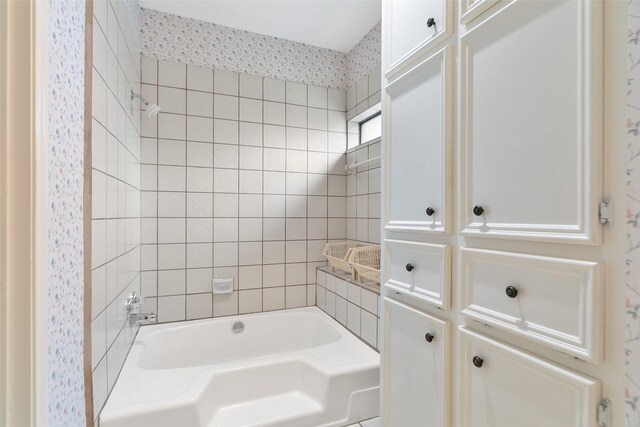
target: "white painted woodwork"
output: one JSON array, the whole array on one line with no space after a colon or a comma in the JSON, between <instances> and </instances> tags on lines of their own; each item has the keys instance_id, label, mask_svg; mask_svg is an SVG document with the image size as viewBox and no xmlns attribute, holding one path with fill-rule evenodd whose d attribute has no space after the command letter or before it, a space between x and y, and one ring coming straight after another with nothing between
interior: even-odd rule
<instances>
[{"instance_id":1,"label":"white painted woodwork","mask_svg":"<svg viewBox=\"0 0 640 427\"><path fill-rule=\"evenodd\" d=\"M450 323L437 318L385 297L383 314L384 326L383 371L385 375L382 381L384 385L382 399L383 425L387 427L411 426L450 427L450 362L451 358L450 347ZM427 333L435 336L430 343L424 338Z\"/></svg>"},{"instance_id":2,"label":"white painted woodwork","mask_svg":"<svg viewBox=\"0 0 640 427\"><path fill-rule=\"evenodd\" d=\"M460 0L460 22L463 24L467 24L480 15L489 8L500 0Z\"/></svg>"},{"instance_id":3,"label":"white painted woodwork","mask_svg":"<svg viewBox=\"0 0 640 427\"><path fill-rule=\"evenodd\" d=\"M457 362L452 373L452 427L594 427L602 380L608 397L622 401L612 390L619 386L615 357L605 352L605 343L619 342L621 333L605 323L605 304L621 274L621 267L607 262L611 249L622 253L620 232L609 233L605 240L597 209L604 196L603 183L607 179L607 193L620 178L610 176L625 168L603 151L604 69L617 69L603 62L604 12L603 0L466 0L441 2L392 0L383 2L383 159L382 163L383 191L382 291L385 296L382 341L382 421L385 426L422 426L441 425L422 409L431 399L430 379L417 381L429 375L439 375L438 366L429 368L413 356L424 342L419 322L432 316L402 304L440 307L460 340L452 348ZM445 32L425 37L426 20L438 4L443 7ZM504 291L509 284L519 289L516 298L509 298ZM618 150L617 138L607 138L607 150ZM474 354L484 358L482 369L471 364ZM472 330L478 328L509 343L500 342ZM482 216L472 213L476 204L485 208ZM433 217L425 216L427 206L436 209ZM516 342L532 354L513 347Z\"/></svg>"},{"instance_id":4,"label":"white painted woodwork","mask_svg":"<svg viewBox=\"0 0 640 427\"><path fill-rule=\"evenodd\" d=\"M434 244L393 240L387 239L385 243L386 258L388 261L383 282L385 287L392 290L418 299L443 309L448 309L450 305L451 261L451 250L449 245ZM406 268L409 263L414 268L410 271Z\"/></svg>"},{"instance_id":5,"label":"white painted woodwork","mask_svg":"<svg viewBox=\"0 0 640 427\"><path fill-rule=\"evenodd\" d=\"M447 38L452 33L452 12L453 2L449 0L399 0L383 2L383 7L388 8L389 42L388 47L390 55L389 60L390 66L386 74L390 76L396 74L423 53ZM436 21L434 26L428 28L427 23L430 17Z\"/></svg>"},{"instance_id":6,"label":"white painted woodwork","mask_svg":"<svg viewBox=\"0 0 640 427\"><path fill-rule=\"evenodd\" d=\"M460 327L460 386L458 391L461 395L461 425L465 427L596 427L596 408L600 398L600 382L596 380L567 369L465 328ZM482 367L478 368L472 362L474 356L480 357L483 362Z\"/></svg>"},{"instance_id":7,"label":"white painted woodwork","mask_svg":"<svg viewBox=\"0 0 640 427\"><path fill-rule=\"evenodd\" d=\"M386 87L388 103L386 112L387 134L389 138L385 159L388 172L392 177L387 188L387 229L431 233L449 233L451 212L451 193L452 97L451 53L448 47L431 56ZM426 211L429 206L436 211L432 216L427 215Z\"/></svg>"},{"instance_id":8,"label":"white painted woodwork","mask_svg":"<svg viewBox=\"0 0 640 427\"><path fill-rule=\"evenodd\" d=\"M528 1L518 0L504 7L460 38L461 92L460 104L461 172L461 211L463 234L496 237L597 244L601 241L601 227L598 221L598 203L602 200L601 176L602 148L602 4L597 1ZM475 204L485 208L484 215L475 216L472 211Z\"/></svg>"},{"instance_id":9,"label":"white painted woodwork","mask_svg":"<svg viewBox=\"0 0 640 427\"><path fill-rule=\"evenodd\" d=\"M603 306L602 269L599 263L467 248L461 248L462 313L471 318L524 337L570 355L596 363L600 362L602 355L602 338ZM517 290L517 296L511 299L506 293L507 286L514 286Z\"/></svg>"}]
</instances>

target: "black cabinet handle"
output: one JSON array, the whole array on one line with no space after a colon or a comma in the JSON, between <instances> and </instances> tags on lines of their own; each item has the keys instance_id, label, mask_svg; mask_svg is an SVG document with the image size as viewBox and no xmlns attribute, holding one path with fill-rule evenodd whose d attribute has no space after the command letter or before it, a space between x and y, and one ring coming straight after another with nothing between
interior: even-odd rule
<instances>
[{"instance_id":1,"label":"black cabinet handle","mask_svg":"<svg viewBox=\"0 0 640 427\"><path fill-rule=\"evenodd\" d=\"M430 28L436 24L435 19L432 17L427 20L427 28L428 26Z\"/></svg>"},{"instance_id":2,"label":"black cabinet handle","mask_svg":"<svg viewBox=\"0 0 640 427\"><path fill-rule=\"evenodd\" d=\"M413 264L409 263L407 263L405 267L408 272L411 272L414 268Z\"/></svg>"},{"instance_id":3,"label":"black cabinet handle","mask_svg":"<svg viewBox=\"0 0 640 427\"><path fill-rule=\"evenodd\" d=\"M473 212L475 216L480 216L484 213L484 209L482 206L478 205L477 205L473 208Z\"/></svg>"},{"instance_id":4,"label":"black cabinet handle","mask_svg":"<svg viewBox=\"0 0 640 427\"><path fill-rule=\"evenodd\" d=\"M425 340L430 343L432 342L435 337L432 334L428 333L425 336Z\"/></svg>"},{"instance_id":5,"label":"black cabinet handle","mask_svg":"<svg viewBox=\"0 0 640 427\"><path fill-rule=\"evenodd\" d=\"M473 363L475 367L480 368L482 367L484 362L483 359L477 356L474 356L472 360Z\"/></svg>"},{"instance_id":6,"label":"black cabinet handle","mask_svg":"<svg viewBox=\"0 0 640 427\"><path fill-rule=\"evenodd\" d=\"M512 286L508 286L505 290L506 295L510 298L516 298L518 294L518 290L516 287Z\"/></svg>"},{"instance_id":7,"label":"black cabinet handle","mask_svg":"<svg viewBox=\"0 0 640 427\"><path fill-rule=\"evenodd\" d=\"M432 207L428 207L426 210L426 214L429 216L433 216L435 212L435 211Z\"/></svg>"}]
</instances>

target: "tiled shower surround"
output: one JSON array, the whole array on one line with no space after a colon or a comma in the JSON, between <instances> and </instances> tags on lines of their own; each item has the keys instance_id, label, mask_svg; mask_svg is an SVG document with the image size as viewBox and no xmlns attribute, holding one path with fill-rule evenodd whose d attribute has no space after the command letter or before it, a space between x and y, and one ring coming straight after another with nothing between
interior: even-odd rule
<instances>
[{"instance_id":1,"label":"tiled shower surround","mask_svg":"<svg viewBox=\"0 0 640 427\"><path fill-rule=\"evenodd\" d=\"M128 14L125 1L94 1L92 91L92 244L91 250L92 286L91 304L92 312L91 330L94 414L96 418L115 383L138 328L128 323L124 311L124 303L129 292L140 290L140 116L139 103L130 101L129 90L139 91L140 71L137 38L137 26Z\"/></svg>"},{"instance_id":2,"label":"tiled shower surround","mask_svg":"<svg viewBox=\"0 0 640 427\"><path fill-rule=\"evenodd\" d=\"M381 188L380 161L374 161L348 172L347 181L347 239L356 241L360 243L380 244L381 224ZM378 65L374 70L359 79L347 92L347 119L350 120L379 104L381 99L380 66ZM356 146L347 151L347 164L358 163L379 157L381 153L381 143L379 140ZM358 124L354 122L348 122L348 141L358 141ZM356 143L350 143L350 147Z\"/></svg>"},{"instance_id":3,"label":"tiled shower surround","mask_svg":"<svg viewBox=\"0 0 640 427\"><path fill-rule=\"evenodd\" d=\"M342 91L147 58L142 59L142 93L151 102L159 104L163 109L157 118L143 117L141 149L142 170L141 227L141 292L148 298L145 309L157 311L159 322L165 322L291 308L315 304L315 270L326 263L321 251L327 240L346 239L346 181L345 168L346 130L346 93ZM233 294L211 294L211 277L234 277Z\"/></svg>"}]
</instances>

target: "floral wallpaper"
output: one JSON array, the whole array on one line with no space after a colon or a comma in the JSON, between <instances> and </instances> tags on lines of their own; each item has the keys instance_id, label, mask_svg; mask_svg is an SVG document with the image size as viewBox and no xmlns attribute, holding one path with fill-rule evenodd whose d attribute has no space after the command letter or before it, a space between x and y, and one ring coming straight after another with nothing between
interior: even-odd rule
<instances>
[{"instance_id":1,"label":"floral wallpaper","mask_svg":"<svg viewBox=\"0 0 640 427\"><path fill-rule=\"evenodd\" d=\"M381 23L379 21L347 55L347 76L348 86L353 86L358 79L368 74L381 63Z\"/></svg>"},{"instance_id":2,"label":"floral wallpaper","mask_svg":"<svg viewBox=\"0 0 640 427\"><path fill-rule=\"evenodd\" d=\"M628 90L627 97L628 149L629 155L627 171L627 235L628 239L626 289L626 305L625 309L627 334L625 347L626 361L625 418L627 427L640 427L640 244L640 86L640 19L640 0L628 0Z\"/></svg>"},{"instance_id":3,"label":"floral wallpaper","mask_svg":"<svg viewBox=\"0 0 640 427\"><path fill-rule=\"evenodd\" d=\"M83 199L84 113L84 74L85 0L49 0L49 156L48 172L49 176L49 227L48 350L48 415L50 427L85 426L83 358Z\"/></svg>"},{"instance_id":4,"label":"floral wallpaper","mask_svg":"<svg viewBox=\"0 0 640 427\"><path fill-rule=\"evenodd\" d=\"M349 80L366 74L380 62L380 24L373 28L357 46L348 54L292 41L245 31L193 19L142 8L140 12L141 16L140 42L143 55L159 59L244 73L330 88L346 89L356 80Z\"/></svg>"}]
</instances>

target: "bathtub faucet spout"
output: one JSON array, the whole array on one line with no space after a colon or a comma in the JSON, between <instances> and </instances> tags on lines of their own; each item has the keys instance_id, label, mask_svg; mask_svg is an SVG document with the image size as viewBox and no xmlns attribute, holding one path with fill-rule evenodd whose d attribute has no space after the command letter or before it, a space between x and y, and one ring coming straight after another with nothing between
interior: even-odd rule
<instances>
[{"instance_id":1,"label":"bathtub faucet spout","mask_svg":"<svg viewBox=\"0 0 640 427\"><path fill-rule=\"evenodd\" d=\"M131 325L142 323L156 323L156 314L152 312L144 313L140 311L141 306L145 303L145 297L139 296L134 290L127 298L125 305L127 314L127 317Z\"/></svg>"}]
</instances>

